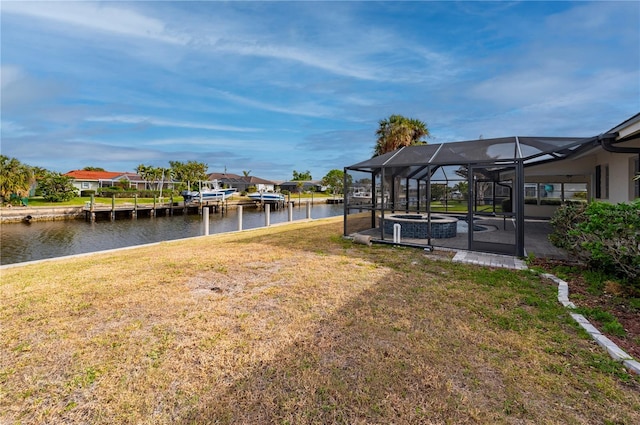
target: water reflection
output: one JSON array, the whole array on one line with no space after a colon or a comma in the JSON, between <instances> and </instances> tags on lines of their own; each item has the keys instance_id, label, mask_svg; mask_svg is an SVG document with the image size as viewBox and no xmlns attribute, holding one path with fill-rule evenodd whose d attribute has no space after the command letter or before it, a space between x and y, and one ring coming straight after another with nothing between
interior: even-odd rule
<instances>
[{"instance_id":1,"label":"water reflection","mask_svg":"<svg viewBox=\"0 0 640 425\"><path fill-rule=\"evenodd\" d=\"M82 220L4 224L0 227L0 264L8 264L104 250L197 236L203 235L204 227L200 215L178 215L171 217L161 216L153 218L125 219L110 221L87 222ZM209 234L235 231L238 227L237 210L230 210L224 214L210 214ZM265 213L252 208L244 208L243 213L243 230L265 226ZM311 207L311 218L319 218L342 215L343 211L342 205L329 205L321 204ZM273 224L288 221L288 209L271 211L270 222ZM293 208L293 220L306 219L306 208L302 206Z\"/></svg>"}]
</instances>

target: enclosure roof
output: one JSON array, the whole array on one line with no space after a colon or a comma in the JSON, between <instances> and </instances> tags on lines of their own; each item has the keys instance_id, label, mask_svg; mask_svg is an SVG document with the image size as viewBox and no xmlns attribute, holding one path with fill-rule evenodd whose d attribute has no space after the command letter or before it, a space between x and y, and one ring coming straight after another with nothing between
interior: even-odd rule
<instances>
[{"instance_id":1,"label":"enclosure roof","mask_svg":"<svg viewBox=\"0 0 640 425\"><path fill-rule=\"evenodd\" d=\"M407 146L399 149L350 166L345 168L350 170L370 172L382 168L397 168L416 167L433 165L437 166L448 165L465 165L480 164L498 167L522 161L525 166L552 160L563 159L583 149L594 146L602 136L588 138L580 137L522 137L515 136L502 138L484 139L436 144Z\"/></svg>"}]
</instances>

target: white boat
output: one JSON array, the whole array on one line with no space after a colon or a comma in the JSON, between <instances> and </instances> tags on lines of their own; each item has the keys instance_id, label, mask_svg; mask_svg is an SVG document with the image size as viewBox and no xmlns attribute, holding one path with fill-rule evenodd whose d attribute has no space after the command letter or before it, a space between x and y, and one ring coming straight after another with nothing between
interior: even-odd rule
<instances>
[{"instance_id":1,"label":"white boat","mask_svg":"<svg viewBox=\"0 0 640 425\"><path fill-rule=\"evenodd\" d=\"M357 187L353 189L353 192L349 196L351 205L366 205L372 203L372 193L370 188ZM379 204L383 201L378 189L377 193L376 202ZM388 202L389 198L388 192L385 192L384 197L384 203Z\"/></svg>"},{"instance_id":2,"label":"white boat","mask_svg":"<svg viewBox=\"0 0 640 425\"><path fill-rule=\"evenodd\" d=\"M182 193L185 203L196 202L202 202L214 200L224 200L228 198L232 195L237 192L237 188L222 188L215 179L213 182L205 182L203 186L202 182L199 191L183 191Z\"/></svg>"},{"instance_id":3,"label":"white boat","mask_svg":"<svg viewBox=\"0 0 640 425\"><path fill-rule=\"evenodd\" d=\"M363 187L355 187L350 197L351 201L351 204L356 205L367 204L371 204L372 200L372 196L371 191Z\"/></svg>"},{"instance_id":4,"label":"white boat","mask_svg":"<svg viewBox=\"0 0 640 425\"><path fill-rule=\"evenodd\" d=\"M282 193L268 192L256 192L246 195L252 200L259 202L266 203L285 202L285 197Z\"/></svg>"}]
</instances>

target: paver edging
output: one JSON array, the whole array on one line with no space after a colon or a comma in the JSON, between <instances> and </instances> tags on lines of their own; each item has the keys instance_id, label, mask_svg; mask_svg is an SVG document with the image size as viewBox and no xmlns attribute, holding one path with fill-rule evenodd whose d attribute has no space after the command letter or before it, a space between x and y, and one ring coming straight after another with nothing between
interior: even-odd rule
<instances>
[{"instance_id":1,"label":"paver edging","mask_svg":"<svg viewBox=\"0 0 640 425\"><path fill-rule=\"evenodd\" d=\"M584 329L597 344L604 348L613 360L621 362L628 371L640 376L640 362L636 360L604 335L581 314L570 312L571 317ZM539 274L541 277L549 279L558 285L558 300L566 309L573 310L577 308L575 304L569 300L569 290L568 283L554 275L547 273L540 273L534 270L534 272ZM470 260L466 258L467 251L459 250L451 261L472 264L483 265L493 267L506 267L506 265L500 265L494 266L493 261L488 264L482 261L474 260ZM525 266L520 268L516 261L514 268L520 270L532 270Z\"/></svg>"},{"instance_id":2,"label":"paver edging","mask_svg":"<svg viewBox=\"0 0 640 425\"><path fill-rule=\"evenodd\" d=\"M621 362L628 371L640 376L640 363L618 346L611 340L604 335L581 314L570 312L571 317L586 331L595 342L607 351L611 358L615 361ZM544 273L540 273L541 277L547 278L558 284L558 301L566 308L573 310L577 308L568 298L569 294L568 283L552 274Z\"/></svg>"}]
</instances>

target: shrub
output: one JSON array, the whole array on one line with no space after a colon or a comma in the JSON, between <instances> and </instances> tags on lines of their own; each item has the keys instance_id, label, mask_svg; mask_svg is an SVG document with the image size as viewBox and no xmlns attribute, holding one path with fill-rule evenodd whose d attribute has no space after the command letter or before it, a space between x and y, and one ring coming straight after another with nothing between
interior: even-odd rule
<instances>
[{"instance_id":1,"label":"shrub","mask_svg":"<svg viewBox=\"0 0 640 425\"><path fill-rule=\"evenodd\" d=\"M96 194L96 191L94 190L83 190L80 192L80 196L83 197L89 197Z\"/></svg>"},{"instance_id":2,"label":"shrub","mask_svg":"<svg viewBox=\"0 0 640 425\"><path fill-rule=\"evenodd\" d=\"M501 205L503 213L504 212L512 212L512 203L510 198L506 198L501 201Z\"/></svg>"},{"instance_id":3,"label":"shrub","mask_svg":"<svg viewBox=\"0 0 640 425\"><path fill-rule=\"evenodd\" d=\"M571 203L563 206L558 209L551 221L554 231L549 237L550 241L556 246L565 249L587 263L589 267L619 276L624 279L628 287L635 292L640 290L640 199L630 203L611 204L602 202L593 202L587 205L583 205Z\"/></svg>"}]
</instances>

